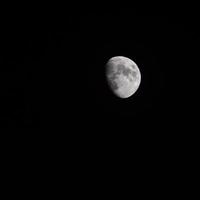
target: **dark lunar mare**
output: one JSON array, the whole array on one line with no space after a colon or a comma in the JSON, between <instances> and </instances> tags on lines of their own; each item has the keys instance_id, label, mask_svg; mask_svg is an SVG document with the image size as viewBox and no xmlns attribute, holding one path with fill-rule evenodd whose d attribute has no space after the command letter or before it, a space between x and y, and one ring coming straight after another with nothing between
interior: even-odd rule
<instances>
[{"instance_id":1,"label":"dark lunar mare","mask_svg":"<svg viewBox=\"0 0 200 200\"><path fill-rule=\"evenodd\" d=\"M122 73L125 76L131 81L129 77L129 73L130 74L134 77L136 77L137 73L136 71L132 71L131 69L127 68L122 64L118 64L116 67L114 64L109 64L110 66L108 68L108 75L111 82L110 85L111 83L111 88L115 90L119 89L118 88L118 84L116 83L116 79L118 75ZM117 70L115 73L114 70L115 66L117 69Z\"/></svg>"}]
</instances>

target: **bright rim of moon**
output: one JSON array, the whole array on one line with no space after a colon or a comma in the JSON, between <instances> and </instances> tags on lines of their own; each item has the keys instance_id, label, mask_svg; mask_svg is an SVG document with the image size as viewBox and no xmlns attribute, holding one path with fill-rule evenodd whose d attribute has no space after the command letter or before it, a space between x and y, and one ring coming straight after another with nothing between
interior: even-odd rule
<instances>
[{"instance_id":1,"label":"bright rim of moon","mask_svg":"<svg viewBox=\"0 0 200 200\"><path fill-rule=\"evenodd\" d=\"M127 98L131 96L136 92L139 87L141 80L141 74L139 69L135 62L128 58L123 56L117 56L110 59L109 59L106 65L106 74L109 86L114 93L116 95L121 98Z\"/></svg>"}]
</instances>

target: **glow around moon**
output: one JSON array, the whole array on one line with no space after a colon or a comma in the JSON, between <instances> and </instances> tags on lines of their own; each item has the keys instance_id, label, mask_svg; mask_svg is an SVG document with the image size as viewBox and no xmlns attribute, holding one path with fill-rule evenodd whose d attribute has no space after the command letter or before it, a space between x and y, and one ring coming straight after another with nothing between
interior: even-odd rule
<instances>
[{"instance_id":1,"label":"glow around moon","mask_svg":"<svg viewBox=\"0 0 200 200\"><path fill-rule=\"evenodd\" d=\"M141 74L139 69L135 62L134 62L130 59L126 57L121 56L117 56L110 59L109 59L106 65L106 75L109 87L113 92L116 95L121 98L127 98L131 96L136 92L139 87L141 80Z\"/></svg>"}]
</instances>

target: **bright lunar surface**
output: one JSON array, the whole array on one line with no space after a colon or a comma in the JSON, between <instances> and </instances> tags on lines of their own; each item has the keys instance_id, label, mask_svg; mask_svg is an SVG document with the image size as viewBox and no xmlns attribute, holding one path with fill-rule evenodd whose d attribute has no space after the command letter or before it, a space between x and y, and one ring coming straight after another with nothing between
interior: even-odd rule
<instances>
[{"instance_id":1,"label":"bright lunar surface","mask_svg":"<svg viewBox=\"0 0 200 200\"><path fill-rule=\"evenodd\" d=\"M134 62L130 59L126 57L121 56L117 56L110 59L109 59L106 65L106 77L111 90L115 93L114 94L121 98L127 98L134 94L137 90L139 87L141 80L141 74L138 67L135 62Z\"/></svg>"}]
</instances>

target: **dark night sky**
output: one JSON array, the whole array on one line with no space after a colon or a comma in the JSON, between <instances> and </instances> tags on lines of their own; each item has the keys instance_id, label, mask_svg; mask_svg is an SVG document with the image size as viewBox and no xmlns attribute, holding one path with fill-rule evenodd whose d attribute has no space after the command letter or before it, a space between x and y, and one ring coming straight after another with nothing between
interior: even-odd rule
<instances>
[{"instance_id":1,"label":"dark night sky","mask_svg":"<svg viewBox=\"0 0 200 200\"><path fill-rule=\"evenodd\" d=\"M175 129L179 127L183 121L187 121L188 116L193 116L192 112L196 94L196 81L195 76L197 57L197 46L199 41L199 37L195 25L195 19L172 16L153 16L137 15L135 16L130 13L103 13L95 16L88 14L80 19L80 38L82 46L83 57L88 61L84 64L88 71L88 94L83 94L88 111L87 114L91 114L97 121L99 126L109 121L113 124L131 124L126 128L131 131L131 125L139 129L146 125L151 130L160 131L164 128ZM118 99L110 94L105 85L103 66L109 58L116 55L124 55L134 60L140 68L142 75L142 80L141 85L137 93L130 98L126 99Z\"/></svg>"},{"instance_id":2,"label":"dark night sky","mask_svg":"<svg viewBox=\"0 0 200 200\"><path fill-rule=\"evenodd\" d=\"M168 127L174 126L192 114L196 93L196 79L192 78L197 70L197 48L199 41L195 18L191 18L166 15L137 15L130 12L114 12L106 11L98 14L93 12L71 15L64 15L60 18L42 19L29 19L28 23L24 20L17 24L19 20L13 21L3 33L1 40L1 117L1 127L24 127L63 126L77 122L90 129L93 123L96 127L113 126L110 124L130 124L140 129L144 124L153 129L159 124ZM127 99L120 99L112 95L107 87L104 74L104 66L109 58L118 55L128 56L137 63L141 71L142 77L141 86L135 95Z\"/></svg>"},{"instance_id":3,"label":"dark night sky","mask_svg":"<svg viewBox=\"0 0 200 200\"><path fill-rule=\"evenodd\" d=\"M79 195L83 196L102 195L106 192L110 192L112 196L122 191L123 197L130 191L132 196L140 195L171 195L170 191L177 191L178 195L183 194L191 187L195 191L197 175L194 168L199 168L197 156L199 145L198 133L199 97L199 43L198 18L187 13L171 13L168 9L165 15L157 15L149 8L151 15L145 14L144 9L137 15L132 7L124 9L104 9L99 12L95 10L87 11L77 4L74 10L66 6L59 5L59 10L55 11L55 1L52 9L48 9L49 1L43 10L41 5L36 5L41 11L34 9L33 5L21 7L25 13L14 7L15 14L9 6L9 11L1 17L0 30L0 128L41 128L32 134L28 131L24 134L15 130L8 134L1 132L1 136L8 136L7 140L2 139L1 152L2 173L5 177L4 187L10 188L6 195L15 194L30 195L44 192L45 196L56 191L56 197L64 191L64 195ZM106 84L104 67L109 58L118 55L126 56L135 61L140 69L142 77L140 88L133 96L127 99L121 99L116 97L111 93ZM77 11L77 7L81 8L82 12ZM15 190L11 190L12 185Z\"/></svg>"}]
</instances>

